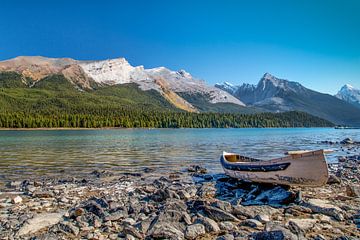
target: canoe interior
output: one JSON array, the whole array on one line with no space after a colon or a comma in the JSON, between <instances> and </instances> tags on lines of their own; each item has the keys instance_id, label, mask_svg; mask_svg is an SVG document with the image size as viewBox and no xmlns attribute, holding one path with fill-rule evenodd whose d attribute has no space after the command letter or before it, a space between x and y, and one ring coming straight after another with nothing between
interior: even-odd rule
<instances>
[{"instance_id":1,"label":"canoe interior","mask_svg":"<svg viewBox=\"0 0 360 240\"><path fill-rule=\"evenodd\" d=\"M309 151L299 154L288 155L284 157L264 161L257 159L243 156L238 154L228 153L224 152L221 158L221 164L226 174L232 177L244 180L248 180L256 182L290 185L315 186L320 186L326 184L328 177L328 168L323 150L318 150L316 151Z\"/></svg>"}]
</instances>

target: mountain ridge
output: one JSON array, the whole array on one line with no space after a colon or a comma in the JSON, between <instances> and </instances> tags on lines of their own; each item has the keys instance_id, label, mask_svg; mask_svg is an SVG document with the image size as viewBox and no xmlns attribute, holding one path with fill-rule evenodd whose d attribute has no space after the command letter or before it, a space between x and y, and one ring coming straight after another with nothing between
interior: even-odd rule
<instances>
[{"instance_id":1,"label":"mountain ridge","mask_svg":"<svg viewBox=\"0 0 360 240\"><path fill-rule=\"evenodd\" d=\"M246 106L242 102L226 92L208 85L203 81L194 78L184 70L172 71L164 67L150 69L146 69L142 66L131 66L125 58L119 58L103 60L76 60L69 58L48 58L40 56L21 56L0 62L0 72L6 71L8 72L13 71L32 79L35 83L50 75L57 74L62 74L75 86L79 89L86 90L108 85L135 83L143 90L154 90L158 92L166 98L177 107L184 110L197 112L198 110L186 99L182 98L178 93L204 94L210 96L209 101L212 103L228 103L235 104L241 107Z\"/></svg>"},{"instance_id":2,"label":"mountain ridge","mask_svg":"<svg viewBox=\"0 0 360 240\"><path fill-rule=\"evenodd\" d=\"M320 93L302 86L300 83L278 78L268 73L265 73L258 83L257 85L245 84L238 86L234 86L229 92L228 83L221 84L217 84L216 87L228 92L242 101L248 106L252 106L274 112L293 111L303 111L319 117L327 119L338 124L360 126L360 110L349 103L328 94Z\"/></svg>"}]
</instances>

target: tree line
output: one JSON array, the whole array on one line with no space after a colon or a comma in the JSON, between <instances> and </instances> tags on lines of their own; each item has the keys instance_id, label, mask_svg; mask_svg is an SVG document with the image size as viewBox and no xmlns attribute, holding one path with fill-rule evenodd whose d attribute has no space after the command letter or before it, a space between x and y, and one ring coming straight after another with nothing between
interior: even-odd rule
<instances>
[{"instance_id":1,"label":"tree line","mask_svg":"<svg viewBox=\"0 0 360 240\"><path fill-rule=\"evenodd\" d=\"M104 128L108 127L129 128L239 128L290 127L328 127L334 125L328 121L302 112L268 113L246 114L220 113L198 113L176 112L163 112L124 110L125 111L102 114L70 114L66 113L52 114L45 114L18 112L15 113L7 112L0 113L0 128Z\"/></svg>"}]
</instances>

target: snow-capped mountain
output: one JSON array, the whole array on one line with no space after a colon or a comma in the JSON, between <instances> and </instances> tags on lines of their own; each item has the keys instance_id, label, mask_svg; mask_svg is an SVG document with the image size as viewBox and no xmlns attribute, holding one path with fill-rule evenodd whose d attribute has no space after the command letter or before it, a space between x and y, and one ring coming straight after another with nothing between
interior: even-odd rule
<instances>
[{"instance_id":1,"label":"snow-capped mountain","mask_svg":"<svg viewBox=\"0 0 360 240\"><path fill-rule=\"evenodd\" d=\"M223 82L225 83L216 83L215 86L216 87L223 90L228 92L232 94L236 92L239 87L232 84L228 82Z\"/></svg>"},{"instance_id":2,"label":"snow-capped mountain","mask_svg":"<svg viewBox=\"0 0 360 240\"><path fill-rule=\"evenodd\" d=\"M300 92L298 93L304 92L304 87L299 84L299 83L277 78L269 73L265 73L257 85L249 84L245 83L239 86L235 86L229 83L217 84L215 86L228 92L240 99L246 104L252 104L266 100L269 101L269 99L274 97L281 92L285 91ZM228 86L233 86L230 90ZM279 102L278 98L275 102Z\"/></svg>"},{"instance_id":3,"label":"snow-capped mountain","mask_svg":"<svg viewBox=\"0 0 360 240\"><path fill-rule=\"evenodd\" d=\"M245 84L238 86L234 86L235 91L231 90L231 91L226 87L228 84L215 85L226 91L227 91L247 105L270 111L290 111L294 110L307 112L313 115L330 120L331 121L338 124L353 125L360 125L360 110L352 105L340 100L333 96L317 92L302 86L300 83L278 78L268 73L265 73L258 83L257 85ZM355 100L356 91L347 88L342 91L347 93L346 96L351 95L351 99Z\"/></svg>"},{"instance_id":4,"label":"snow-capped mountain","mask_svg":"<svg viewBox=\"0 0 360 240\"><path fill-rule=\"evenodd\" d=\"M335 96L338 98L355 105L355 106L360 107L360 89L357 89L352 86L348 84L347 84L343 86Z\"/></svg>"},{"instance_id":5,"label":"snow-capped mountain","mask_svg":"<svg viewBox=\"0 0 360 240\"><path fill-rule=\"evenodd\" d=\"M0 71L13 71L21 74L21 75L32 79L36 82L52 74L62 74L73 84L77 87L85 89L92 89L94 84L98 86L123 84L130 83L135 83L143 90L156 90L169 101L178 107L188 111L196 111L194 106L177 93L185 93L189 95L196 94L201 94L210 103L231 103L240 106L246 106L241 101L227 92L215 87L207 85L206 82L195 78L184 70L172 71L164 67L160 67L151 69L146 69L142 66L133 66L129 64L125 58L121 58L98 61L81 61L68 58L49 58L36 56L34 57L19 57L5 61L0 62Z\"/></svg>"}]
</instances>

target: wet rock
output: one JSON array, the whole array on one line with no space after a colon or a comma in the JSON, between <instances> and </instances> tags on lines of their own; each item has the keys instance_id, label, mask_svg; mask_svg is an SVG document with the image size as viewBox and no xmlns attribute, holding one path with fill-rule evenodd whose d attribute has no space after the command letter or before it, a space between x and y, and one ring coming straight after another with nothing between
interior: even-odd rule
<instances>
[{"instance_id":1,"label":"wet rock","mask_svg":"<svg viewBox=\"0 0 360 240\"><path fill-rule=\"evenodd\" d=\"M325 215L330 216L334 218L339 221L343 221L344 219L344 217L339 208L335 206L328 203L327 201L319 199L309 199L308 202L302 202L301 205L310 209L314 212L316 213L320 213Z\"/></svg>"},{"instance_id":2,"label":"wet rock","mask_svg":"<svg viewBox=\"0 0 360 240\"><path fill-rule=\"evenodd\" d=\"M219 200L215 201L215 202L211 204L211 206L219 208L224 211L232 213L231 212L233 211L233 207L232 206L229 202Z\"/></svg>"},{"instance_id":3,"label":"wet rock","mask_svg":"<svg viewBox=\"0 0 360 240\"><path fill-rule=\"evenodd\" d=\"M346 188L346 192L347 196L354 197L360 197L360 186L351 185L347 185Z\"/></svg>"},{"instance_id":4,"label":"wet rock","mask_svg":"<svg viewBox=\"0 0 360 240\"><path fill-rule=\"evenodd\" d=\"M354 141L350 138L346 138L341 141L340 140L340 144L354 144Z\"/></svg>"},{"instance_id":5,"label":"wet rock","mask_svg":"<svg viewBox=\"0 0 360 240\"><path fill-rule=\"evenodd\" d=\"M217 189L214 187L212 183L204 183L199 189L197 193L198 196L202 198L214 198L216 194Z\"/></svg>"},{"instance_id":6,"label":"wet rock","mask_svg":"<svg viewBox=\"0 0 360 240\"><path fill-rule=\"evenodd\" d=\"M218 224L213 220L209 218L205 217L200 217L194 222L196 223L200 223L204 225L207 233L216 233L220 232L220 229Z\"/></svg>"},{"instance_id":7,"label":"wet rock","mask_svg":"<svg viewBox=\"0 0 360 240\"><path fill-rule=\"evenodd\" d=\"M14 204L18 204L22 202L22 198L19 196L15 196L17 197L12 198L11 202Z\"/></svg>"},{"instance_id":8,"label":"wet rock","mask_svg":"<svg viewBox=\"0 0 360 240\"><path fill-rule=\"evenodd\" d=\"M202 174L206 174L207 173L207 169L198 165L192 165L188 168L188 172L198 173Z\"/></svg>"},{"instance_id":9,"label":"wet rock","mask_svg":"<svg viewBox=\"0 0 360 240\"><path fill-rule=\"evenodd\" d=\"M276 187L268 190L266 190L262 192L254 198L253 199L252 194L249 194L244 202L240 203L243 205L261 205L265 204L277 206L279 205L288 204L295 201L296 195L280 186Z\"/></svg>"},{"instance_id":10,"label":"wet rock","mask_svg":"<svg viewBox=\"0 0 360 240\"><path fill-rule=\"evenodd\" d=\"M228 213L218 208L217 208L210 206L205 206L204 211L210 218L216 221L239 221L235 216L230 213Z\"/></svg>"},{"instance_id":11,"label":"wet rock","mask_svg":"<svg viewBox=\"0 0 360 240\"><path fill-rule=\"evenodd\" d=\"M190 225L186 227L185 233L184 235L186 239L195 239L200 236L204 235L206 233L204 225L197 223L199 224L196 224Z\"/></svg>"},{"instance_id":12,"label":"wet rock","mask_svg":"<svg viewBox=\"0 0 360 240\"><path fill-rule=\"evenodd\" d=\"M23 224L17 233L17 236L23 236L32 233L34 233L44 228L46 228L52 226L56 224L62 219L63 215L63 213L44 213L35 216L31 219L30 219L25 223Z\"/></svg>"}]
</instances>

